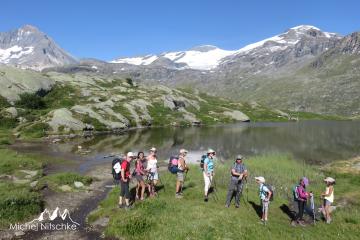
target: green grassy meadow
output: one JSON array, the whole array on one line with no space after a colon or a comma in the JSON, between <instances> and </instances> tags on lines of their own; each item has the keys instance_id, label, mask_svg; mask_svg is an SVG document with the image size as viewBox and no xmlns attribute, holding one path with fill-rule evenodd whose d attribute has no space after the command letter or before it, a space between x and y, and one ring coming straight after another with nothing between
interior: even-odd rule
<instances>
[{"instance_id":1,"label":"green grassy meadow","mask_svg":"<svg viewBox=\"0 0 360 240\"><path fill-rule=\"evenodd\" d=\"M326 188L322 181L326 175L315 167L309 166L297 161L286 155L272 154L263 156L253 157L245 160L250 173L247 189L244 188L240 209L236 209L232 204L230 208L224 208L228 182L230 181L229 170L232 163L217 164L215 177L216 189L215 194L210 194L209 202L203 202L203 178L198 166L192 166L186 178L184 194L184 199L175 199L175 175L165 172L160 176L165 188L160 189L158 198L148 199L142 202L136 202L133 210L126 211L117 207L119 189L115 188L93 213L88 218L90 223L101 217L109 217L110 221L105 230L105 236L126 239L355 239L360 233L360 209L358 189L360 185L360 176L352 175L334 176L338 178L335 187L335 206L344 200L343 196L351 196L353 201L337 209L333 216L334 221L330 226L319 220L314 227L311 223L305 227L298 226L294 227L290 226L290 218L282 209L291 208L292 188L304 174L311 180L308 189L313 191L317 196ZM275 200L271 203L269 213L269 223L265 226L259 223L260 219L255 210L259 206L258 189L253 177L258 175L262 175L267 179L267 183L275 185ZM319 206L321 199L317 197L315 203Z\"/></svg>"}]
</instances>

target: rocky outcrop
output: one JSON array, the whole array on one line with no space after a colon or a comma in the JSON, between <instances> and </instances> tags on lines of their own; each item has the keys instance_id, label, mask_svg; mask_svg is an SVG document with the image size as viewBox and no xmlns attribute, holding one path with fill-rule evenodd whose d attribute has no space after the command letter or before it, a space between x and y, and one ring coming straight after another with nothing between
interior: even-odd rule
<instances>
[{"instance_id":1,"label":"rocky outcrop","mask_svg":"<svg viewBox=\"0 0 360 240\"><path fill-rule=\"evenodd\" d=\"M59 131L59 127L64 127L64 132L68 132L71 130L77 131L81 131L85 128L85 124L81 121L73 117L73 116L72 112L65 108L61 108L53 111L48 115L52 116L51 120L48 123L54 132L58 132Z\"/></svg>"},{"instance_id":2,"label":"rocky outcrop","mask_svg":"<svg viewBox=\"0 0 360 240\"><path fill-rule=\"evenodd\" d=\"M107 120L102 116L98 113L96 112L92 109L92 105L83 106L81 105L77 105L73 107L72 106L71 110L79 114L83 115L87 115L91 118L93 118L97 120L101 123L105 125L109 130L111 130L115 131L124 129L128 127L125 123L121 122L116 122L108 120Z\"/></svg>"},{"instance_id":3,"label":"rocky outcrop","mask_svg":"<svg viewBox=\"0 0 360 240\"><path fill-rule=\"evenodd\" d=\"M11 67L0 66L0 95L8 100L8 101L13 102L19 99L19 95L23 93L28 92L32 93L37 92L41 90L45 91L49 91L55 83L54 81L39 73L32 71L25 71Z\"/></svg>"}]
</instances>

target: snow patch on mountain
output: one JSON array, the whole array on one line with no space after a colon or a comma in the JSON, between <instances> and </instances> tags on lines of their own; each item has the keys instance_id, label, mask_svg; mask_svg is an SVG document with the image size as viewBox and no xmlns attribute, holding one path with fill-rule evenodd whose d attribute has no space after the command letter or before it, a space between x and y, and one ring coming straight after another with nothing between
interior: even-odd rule
<instances>
[{"instance_id":1,"label":"snow patch on mountain","mask_svg":"<svg viewBox=\"0 0 360 240\"><path fill-rule=\"evenodd\" d=\"M144 57L122 58L112 61L112 63L125 63L135 65L149 65L160 58L161 59L165 58L177 64L183 64L180 69L210 70L216 68L221 64L229 61L229 56L233 56L249 54L254 55L259 55L259 50L263 54L267 55L270 53L282 51L290 47L294 47L302 38L307 36L314 37L320 37L331 38L339 36L335 33L323 32L318 28L310 25L301 25L291 28L283 33L248 45L238 50L224 50L212 45L204 45L195 47L185 51L168 52L157 55L148 55Z\"/></svg>"},{"instance_id":2,"label":"snow patch on mountain","mask_svg":"<svg viewBox=\"0 0 360 240\"><path fill-rule=\"evenodd\" d=\"M19 58L25 55L33 53L34 47L30 46L31 47L24 47L24 48L17 45L15 45L13 46L5 49L1 49L0 47L0 62L3 63L9 63L10 59L14 59Z\"/></svg>"},{"instance_id":3,"label":"snow patch on mountain","mask_svg":"<svg viewBox=\"0 0 360 240\"><path fill-rule=\"evenodd\" d=\"M220 62L223 58L236 53L236 51L231 51L223 50L213 46L205 45L206 46L195 47L188 51L171 52L160 54L159 56L153 55L148 55L144 57L122 58L111 61L113 63L124 63L136 65L148 65L152 63L160 57L169 59L175 63L181 63L186 64L188 68L200 70L209 70L217 67Z\"/></svg>"}]
</instances>

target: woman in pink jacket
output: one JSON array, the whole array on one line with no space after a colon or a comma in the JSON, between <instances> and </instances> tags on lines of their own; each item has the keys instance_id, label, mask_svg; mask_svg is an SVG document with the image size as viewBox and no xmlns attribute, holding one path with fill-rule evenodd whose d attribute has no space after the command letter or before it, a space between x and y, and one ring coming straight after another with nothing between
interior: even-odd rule
<instances>
[{"instance_id":1,"label":"woman in pink jacket","mask_svg":"<svg viewBox=\"0 0 360 240\"><path fill-rule=\"evenodd\" d=\"M306 191L306 188L309 184L309 180L305 177L304 177L300 179L300 182L297 188L296 189L298 196L297 202L298 204L298 213L296 217L296 220L298 224L303 226L304 224L303 215L307 200L309 198L310 194L310 193Z\"/></svg>"}]
</instances>

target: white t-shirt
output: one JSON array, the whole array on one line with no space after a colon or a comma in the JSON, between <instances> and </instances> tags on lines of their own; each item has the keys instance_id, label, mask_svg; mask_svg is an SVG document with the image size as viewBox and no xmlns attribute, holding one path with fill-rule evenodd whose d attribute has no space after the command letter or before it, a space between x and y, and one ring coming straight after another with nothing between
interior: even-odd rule
<instances>
[{"instance_id":1,"label":"white t-shirt","mask_svg":"<svg viewBox=\"0 0 360 240\"><path fill-rule=\"evenodd\" d=\"M150 172L157 172L157 159L155 158L151 159L150 158L147 162L147 170L150 170Z\"/></svg>"}]
</instances>

